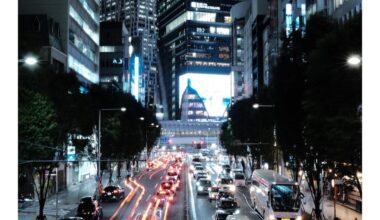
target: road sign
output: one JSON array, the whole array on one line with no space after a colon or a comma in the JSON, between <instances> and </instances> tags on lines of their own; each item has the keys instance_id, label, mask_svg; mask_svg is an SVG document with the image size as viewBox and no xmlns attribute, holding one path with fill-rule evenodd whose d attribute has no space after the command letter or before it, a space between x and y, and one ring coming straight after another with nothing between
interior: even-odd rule
<instances>
[{"instance_id":1,"label":"road sign","mask_svg":"<svg viewBox=\"0 0 380 220\"><path fill-rule=\"evenodd\" d=\"M67 149L67 161L75 161L76 159L75 146L68 146Z\"/></svg>"}]
</instances>

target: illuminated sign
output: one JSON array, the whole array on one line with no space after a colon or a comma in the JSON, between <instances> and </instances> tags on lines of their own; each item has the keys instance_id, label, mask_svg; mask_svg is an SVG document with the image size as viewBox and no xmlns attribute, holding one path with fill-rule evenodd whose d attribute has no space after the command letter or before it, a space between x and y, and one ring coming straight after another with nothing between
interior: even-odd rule
<instances>
[{"instance_id":1,"label":"illuminated sign","mask_svg":"<svg viewBox=\"0 0 380 220\"><path fill-rule=\"evenodd\" d=\"M191 2L191 7L201 9L199 8L205 9L216 10L220 10L220 7L216 6L210 6L206 3L196 2Z\"/></svg>"},{"instance_id":2,"label":"illuminated sign","mask_svg":"<svg viewBox=\"0 0 380 220\"><path fill-rule=\"evenodd\" d=\"M207 111L210 117L222 117L226 115L226 109L229 104L231 95L231 75L213 74L187 73L180 76L179 81L179 104L181 103L182 95L186 88L188 84L188 80L192 81L191 82L191 87L196 90L203 101L205 105ZM216 86L209 86L214 85Z\"/></svg>"},{"instance_id":3,"label":"illuminated sign","mask_svg":"<svg viewBox=\"0 0 380 220\"><path fill-rule=\"evenodd\" d=\"M123 64L123 59L121 58L113 58L112 63L113 64L121 64L119 65Z\"/></svg>"},{"instance_id":4,"label":"illuminated sign","mask_svg":"<svg viewBox=\"0 0 380 220\"><path fill-rule=\"evenodd\" d=\"M133 81L134 81L132 93L136 99L137 101L139 97L139 57L135 56L134 61L134 74Z\"/></svg>"}]
</instances>

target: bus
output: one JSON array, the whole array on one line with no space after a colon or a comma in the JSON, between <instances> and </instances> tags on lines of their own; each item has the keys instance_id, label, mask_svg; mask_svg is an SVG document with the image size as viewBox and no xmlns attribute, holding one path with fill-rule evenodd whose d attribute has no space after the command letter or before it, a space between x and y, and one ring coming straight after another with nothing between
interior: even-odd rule
<instances>
[{"instance_id":1,"label":"bus","mask_svg":"<svg viewBox=\"0 0 380 220\"><path fill-rule=\"evenodd\" d=\"M301 200L304 195L300 192L298 184L288 177L279 174L272 170L258 169L252 173L251 180L250 195L253 207L263 218L265 220L302 220L301 211Z\"/></svg>"}]
</instances>

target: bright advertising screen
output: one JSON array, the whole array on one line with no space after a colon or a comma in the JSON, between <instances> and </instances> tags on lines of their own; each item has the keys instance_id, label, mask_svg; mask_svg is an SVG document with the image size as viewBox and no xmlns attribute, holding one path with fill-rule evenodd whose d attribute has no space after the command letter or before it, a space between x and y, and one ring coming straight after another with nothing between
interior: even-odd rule
<instances>
[{"instance_id":1,"label":"bright advertising screen","mask_svg":"<svg viewBox=\"0 0 380 220\"><path fill-rule=\"evenodd\" d=\"M229 104L231 95L231 80L230 75L210 74L191 73L187 73L180 76L179 81L179 106L181 103L182 96L190 79L191 87L197 91L199 95L203 100L210 117L222 117L226 115L226 109Z\"/></svg>"}]
</instances>

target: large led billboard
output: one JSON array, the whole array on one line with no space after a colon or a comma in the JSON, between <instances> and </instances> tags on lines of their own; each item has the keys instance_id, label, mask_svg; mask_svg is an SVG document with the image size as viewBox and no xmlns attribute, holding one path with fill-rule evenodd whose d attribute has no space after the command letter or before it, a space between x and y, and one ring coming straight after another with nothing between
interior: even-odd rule
<instances>
[{"instance_id":1,"label":"large led billboard","mask_svg":"<svg viewBox=\"0 0 380 220\"><path fill-rule=\"evenodd\" d=\"M231 80L230 75L212 74L187 73L179 76L179 105L180 105L183 94L188 84L188 80L190 79L191 87L196 90L203 101L205 105L207 111L210 117L221 117L226 116L226 109L230 102L231 92Z\"/></svg>"}]
</instances>

